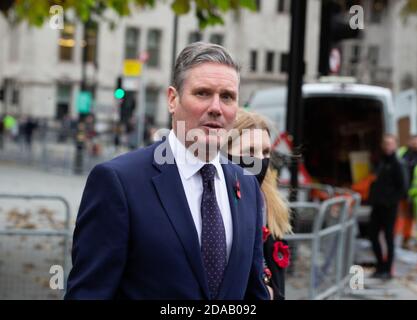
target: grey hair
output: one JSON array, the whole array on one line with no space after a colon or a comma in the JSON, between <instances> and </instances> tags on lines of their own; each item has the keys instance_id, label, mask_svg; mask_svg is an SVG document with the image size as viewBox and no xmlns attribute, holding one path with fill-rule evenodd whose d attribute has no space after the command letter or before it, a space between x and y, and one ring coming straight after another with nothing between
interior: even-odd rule
<instances>
[{"instance_id":1,"label":"grey hair","mask_svg":"<svg viewBox=\"0 0 417 320\"><path fill-rule=\"evenodd\" d=\"M177 57L172 82L172 86L181 94L187 71L200 64L208 62L217 63L228 66L234 69L239 77L240 68L223 46L215 44L202 42L194 42L185 47Z\"/></svg>"}]
</instances>

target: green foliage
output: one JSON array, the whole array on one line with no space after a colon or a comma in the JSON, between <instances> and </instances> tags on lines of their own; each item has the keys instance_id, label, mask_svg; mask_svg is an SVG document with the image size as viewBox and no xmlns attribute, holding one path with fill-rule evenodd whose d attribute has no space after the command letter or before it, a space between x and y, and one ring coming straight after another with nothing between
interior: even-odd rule
<instances>
[{"instance_id":1,"label":"green foliage","mask_svg":"<svg viewBox=\"0 0 417 320\"><path fill-rule=\"evenodd\" d=\"M404 6L402 10L402 14L405 16L407 16L411 14L417 14L417 0L408 0Z\"/></svg>"},{"instance_id":2,"label":"green foliage","mask_svg":"<svg viewBox=\"0 0 417 320\"><path fill-rule=\"evenodd\" d=\"M178 14L186 14L189 12L190 8L190 2L187 0L176 0L172 3L171 7L175 13L176 12Z\"/></svg>"},{"instance_id":3,"label":"green foliage","mask_svg":"<svg viewBox=\"0 0 417 320\"><path fill-rule=\"evenodd\" d=\"M96 17L100 18L106 9L114 10L119 16L125 16L130 14L131 8L135 6L139 8L153 8L158 1L161 3L170 3L173 12L180 16L189 13L192 9L198 19L200 28L204 28L208 26L224 23L223 17L226 12L233 10L247 9L252 11L256 11L256 1L254 0L0 0L0 11L13 21L27 21L30 25L41 26L50 16L49 10L52 5L61 5L64 10L73 9L77 17L84 22L89 20L93 14ZM411 15L417 14L417 0L407 0L401 12L403 17Z\"/></svg>"},{"instance_id":4,"label":"green foliage","mask_svg":"<svg viewBox=\"0 0 417 320\"><path fill-rule=\"evenodd\" d=\"M144 8L153 8L157 1L161 3L170 3L174 13L178 15L183 15L189 13L192 9L198 19L200 28L204 28L208 26L224 23L222 16L227 12L231 10L239 10L243 8L253 11L257 9L255 0L172 0L170 1L164 0L65 0L9 0L11 7L8 8L9 5L2 5L0 9L8 18L17 21L27 21L30 25L37 26L41 26L50 16L49 10L51 6L56 5L62 6L64 10L72 9L75 13L77 18L85 22L91 19L92 16L100 19L106 9L112 10L120 16L126 16L130 14L133 7Z\"/></svg>"}]
</instances>

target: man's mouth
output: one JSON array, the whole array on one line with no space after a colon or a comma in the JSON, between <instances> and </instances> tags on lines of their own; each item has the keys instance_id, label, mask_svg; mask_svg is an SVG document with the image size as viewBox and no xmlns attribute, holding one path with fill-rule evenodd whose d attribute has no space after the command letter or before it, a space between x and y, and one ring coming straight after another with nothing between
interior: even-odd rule
<instances>
[{"instance_id":1,"label":"man's mouth","mask_svg":"<svg viewBox=\"0 0 417 320\"><path fill-rule=\"evenodd\" d=\"M203 124L203 127L206 127L210 129L220 129L224 127L219 123L215 122L208 122Z\"/></svg>"}]
</instances>

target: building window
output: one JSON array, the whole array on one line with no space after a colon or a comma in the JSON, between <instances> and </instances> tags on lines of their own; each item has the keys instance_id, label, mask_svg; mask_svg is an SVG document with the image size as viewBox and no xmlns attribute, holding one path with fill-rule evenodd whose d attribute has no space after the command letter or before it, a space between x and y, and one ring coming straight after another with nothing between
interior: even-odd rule
<instances>
[{"instance_id":1,"label":"building window","mask_svg":"<svg viewBox=\"0 0 417 320\"><path fill-rule=\"evenodd\" d=\"M288 9L289 2L286 0L278 0L277 3L277 12L280 13L285 13L289 12L289 7Z\"/></svg>"},{"instance_id":2,"label":"building window","mask_svg":"<svg viewBox=\"0 0 417 320\"><path fill-rule=\"evenodd\" d=\"M267 51L266 53L265 70L267 72L273 72L274 68L274 63L275 53L271 51Z\"/></svg>"},{"instance_id":3,"label":"building window","mask_svg":"<svg viewBox=\"0 0 417 320\"><path fill-rule=\"evenodd\" d=\"M138 58L139 48L139 41L140 33L138 29L133 27L130 27L126 29L125 34L125 59L136 59Z\"/></svg>"},{"instance_id":4,"label":"building window","mask_svg":"<svg viewBox=\"0 0 417 320\"><path fill-rule=\"evenodd\" d=\"M146 90L146 107L145 112L146 116L150 118L155 119L156 115L158 109L159 91L157 88L149 87Z\"/></svg>"},{"instance_id":5,"label":"building window","mask_svg":"<svg viewBox=\"0 0 417 320\"><path fill-rule=\"evenodd\" d=\"M223 45L224 38L222 34L211 34L210 38L210 42L214 44Z\"/></svg>"},{"instance_id":6,"label":"building window","mask_svg":"<svg viewBox=\"0 0 417 320\"><path fill-rule=\"evenodd\" d=\"M370 17L371 23L375 23L377 24L381 23L383 16L383 15L386 10L388 5L387 0L373 0L372 5L371 3Z\"/></svg>"},{"instance_id":7,"label":"building window","mask_svg":"<svg viewBox=\"0 0 417 320\"><path fill-rule=\"evenodd\" d=\"M56 119L63 119L65 115L71 114L70 113L71 98L72 92L72 86L69 84L59 84L58 83L57 88L56 110L55 115Z\"/></svg>"},{"instance_id":8,"label":"building window","mask_svg":"<svg viewBox=\"0 0 417 320\"><path fill-rule=\"evenodd\" d=\"M358 45L353 45L352 48L351 57L351 61L349 61L353 64L356 64L360 62L361 47Z\"/></svg>"},{"instance_id":9,"label":"building window","mask_svg":"<svg viewBox=\"0 0 417 320\"><path fill-rule=\"evenodd\" d=\"M288 71L289 65L288 67L289 61L289 54L287 53L281 53L280 58L280 67L279 71L283 73L289 72Z\"/></svg>"},{"instance_id":10,"label":"building window","mask_svg":"<svg viewBox=\"0 0 417 320\"><path fill-rule=\"evenodd\" d=\"M256 50L252 50L251 52L250 50L250 71L252 72L256 72L257 70L257 63L258 57L257 52Z\"/></svg>"},{"instance_id":11,"label":"building window","mask_svg":"<svg viewBox=\"0 0 417 320\"><path fill-rule=\"evenodd\" d=\"M87 62L96 63L97 51L97 44L98 26L96 22L88 21L90 22L86 23L86 27L84 37L84 41L83 45L86 47L84 47L85 61Z\"/></svg>"},{"instance_id":12,"label":"building window","mask_svg":"<svg viewBox=\"0 0 417 320\"><path fill-rule=\"evenodd\" d=\"M10 41L9 52L9 59L11 62L15 62L18 60L19 56L19 52L20 34L18 29L18 25L12 25L10 28L10 39L13 39L13 41Z\"/></svg>"},{"instance_id":13,"label":"building window","mask_svg":"<svg viewBox=\"0 0 417 320\"><path fill-rule=\"evenodd\" d=\"M261 0L256 0L256 9L259 13L261 10Z\"/></svg>"},{"instance_id":14,"label":"building window","mask_svg":"<svg viewBox=\"0 0 417 320\"><path fill-rule=\"evenodd\" d=\"M59 57L61 61L72 61L73 57L73 49L75 45L75 25L70 23L65 23L59 39Z\"/></svg>"},{"instance_id":15,"label":"building window","mask_svg":"<svg viewBox=\"0 0 417 320\"><path fill-rule=\"evenodd\" d=\"M156 29L150 29L148 33L147 50L149 55L149 59L147 65L150 67L159 67L160 61L161 39L161 31Z\"/></svg>"},{"instance_id":16,"label":"building window","mask_svg":"<svg viewBox=\"0 0 417 320\"><path fill-rule=\"evenodd\" d=\"M200 32L196 31L194 32L190 32L189 34L188 41L189 45L191 43L198 42L202 40L202 34Z\"/></svg>"},{"instance_id":17,"label":"building window","mask_svg":"<svg viewBox=\"0 0 417 320\"><path fill-rule=\"evenodd\" d=\"M371 66L376 66L378 65L379 55L379 50L378 46L370 46L369 49L368 56L368 60Z\"/></svg>"}]
</instances>

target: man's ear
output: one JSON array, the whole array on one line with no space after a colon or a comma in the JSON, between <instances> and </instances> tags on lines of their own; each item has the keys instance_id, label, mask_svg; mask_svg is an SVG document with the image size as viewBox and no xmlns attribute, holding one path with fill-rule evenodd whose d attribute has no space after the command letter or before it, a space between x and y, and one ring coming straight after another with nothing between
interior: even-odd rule
<instances>
[{"instance_id":1,"label":"man's ear","mask_svg":"<svg viewBox=\"0 0 417 320\"><path fill-rule=\"evenodd\" d=\"M169 113L174 115L178 101L177 100L179 97L177 90L174 87L170 86L169 86L167 94L168 98L168 105Z\"/></svg>"}]
</instances>

